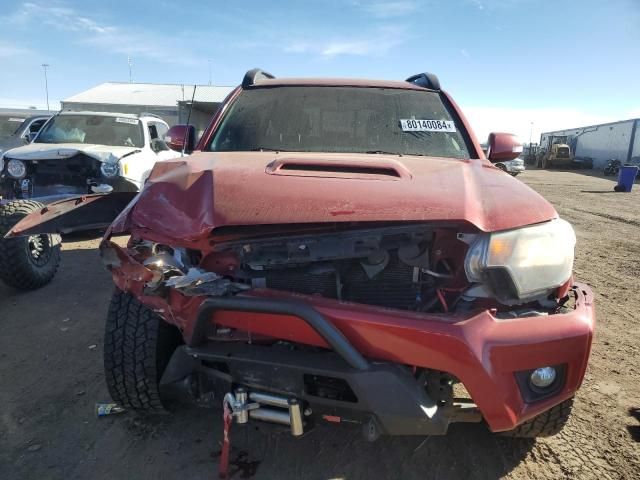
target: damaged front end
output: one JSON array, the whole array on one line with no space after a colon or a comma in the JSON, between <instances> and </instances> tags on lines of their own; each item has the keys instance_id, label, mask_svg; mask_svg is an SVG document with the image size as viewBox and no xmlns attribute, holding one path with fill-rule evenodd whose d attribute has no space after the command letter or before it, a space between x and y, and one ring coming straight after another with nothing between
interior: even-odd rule
<instances>
[{"instance_id":1,"label":"damaged front end","mask_svg":"<svg viewBox=\"0 0 640 480\"><path fill-rule=\"evenodd\" d=\"M493 431L508 430L574 395L582 380L590 347L593 325L592 295L588 287L564 280L543 289L496 264L513 237L484 235L465 224L394 222L390 223L319 224L218 228L205 240L168 245L148 232L134 230L125 249L106 236L100 250L119 290L129 292L182 332L185 343L175 351L160 382L164 395L194 400L198 403L218 406L229 391L233 393L238 414L247 411L248 418L272 417L289 426L300 423L287 408L287 398L301 403L307 429L319 420L362 423L370 433L393 435L443 435L450 423L486 421ZM532 388L525 379L537 368L553 365L558 377L545 389ZM277 397L280 410L269 412L274 406L267 403L249 408L252 396L269 395ZM535 263L518 253L519 240L511 250L510 262L520 255L522 267L535 273ZM534 230L527 235L553 238L554 232ZM128 216L127 211L114 225L122 229Z\"/></svg>"},{"instance_id":2,"label":"damaged front end","mask_svg":"<svg viewBox=\"0 0 640 480\"><path fill-rule=\"evenodd\" d=\"M40 199L47 203L60 199L79 195L100 194L115 192L138 192L138 186L120 175L120 158L112 156L100 156L70 149L60 149L49 152L48 158L45 151L35 158L21 158L17 155L12 156L11 152L2 160L3 168L0 168L0 198L11 200ZM124 156L133 154L140 150L134 150Z\"/></svg>"},{"instance_id":3,"label":"damaged front end","mask_svg":"<svg viewBox=\"0 0 640 480\"><path fill-rule=\"evenodd\" d=\"M319 421L360 423L370 439L380 435L443 435L451 423L485 421L493 431L507 431L572 397L582 382L589 354L594 325L593 295L587 286L571 282L571 262L564 261L576 238L560 219L488 235L463 222L363 222L245 226L220 226L207 235L177 241L134 224L142 219L136 208L147 189L132 200L114 194L83 197L51 205L17 224L10 235L71 231L74 224L107 222L118 210L124 210L107 232L100 248L103 262L111 272L118 291L127 292L180 332L184 343L174 351L159 381L163 397L192 401L205 406L221 406L224 398L239 418L269 421L289 426L292 432L306 431ZM531 382L552 371L553 379L545 384ZM129 235L126 246L115 239L117 235Z\"/></svg>"}]
</instances>

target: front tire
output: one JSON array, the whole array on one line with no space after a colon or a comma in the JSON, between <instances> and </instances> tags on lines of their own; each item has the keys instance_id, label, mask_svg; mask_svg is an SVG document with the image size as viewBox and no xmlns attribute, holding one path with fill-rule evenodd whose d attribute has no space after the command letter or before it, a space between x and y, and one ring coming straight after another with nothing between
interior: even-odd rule
<instances>
[{"instance_id":1,"label":"front tire","mask_svg":"<svg viewBox=\"0 0 640 480\"><path fill-rule=\"evenodd\" d=\"M166 413L167 409L161 398L159 390L159 381L174 351L181 342L181 336L178 329L167 323L159 316L128 293L116 290L113 295L109 308L105 328L104 351L104 367L107 386L112 399L120 405L136 410L151 413Z\"/></svg>"},{"instance_id":2,"label":"front tire","mask_svg":"<svg viewBox=\"0 0 640 480\"><path fill-rule=\"evenodd\" d=\"M572 397L520 425L513 430L502 432L500 435L518 438L530 438L547 437L555 435L560 432L567 422L572 409L574 398Z\"/></svg>"},{"instance_id":3,"label":"front tire","mask_svg":"<svg viewBox=\"0 0 640 480\"><path fill-rule=\"evenodd\" d=\"M55 275L60 262L61 237L56 234L44 234L6 239L2 237L19 221L31 213L43 209L44 205L38 202L26 200L19 200L0 206L0 278L9 286L22 290L31 290L39 288L50 282Z\"/></svg>"}]
</instances>

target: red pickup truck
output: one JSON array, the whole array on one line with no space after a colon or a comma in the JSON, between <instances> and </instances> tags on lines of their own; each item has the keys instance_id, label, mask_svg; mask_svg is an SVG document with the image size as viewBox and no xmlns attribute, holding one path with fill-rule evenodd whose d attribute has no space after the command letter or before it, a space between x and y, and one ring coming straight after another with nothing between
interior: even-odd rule
<instances>
[{"instance_id":1,"label":"red pickup truck","mask_svg":"<svg viewBox=\"0 0 640 480\"><path fill-rule=\"evenodd\" d=\"M283 424L298 436L322 421L359 423L370 440L382 435L443 435L453 422L485 422L492 431L522 437L554 435L564 426L587 366L595 320L592 292L572 277L576 234L544 198L491 163L517 158L522 149L511 134L490 134L486 158L462 112L432 74L417 74L404 81L276 78L258 69L249 71L217 112L190 157L158 162L146 185L109 228L101 244L101 255L117 284L105 324L105 375L113 399L130 408L159 413L184 399L228 409L237 423L265 421ZM176 126L167 134L169 147L183 149L192 130ZM126 248L111 241L117 235L129 235ZM25 234L37 232L24 222L14 230Z\"/></svg>"}]
</instances>

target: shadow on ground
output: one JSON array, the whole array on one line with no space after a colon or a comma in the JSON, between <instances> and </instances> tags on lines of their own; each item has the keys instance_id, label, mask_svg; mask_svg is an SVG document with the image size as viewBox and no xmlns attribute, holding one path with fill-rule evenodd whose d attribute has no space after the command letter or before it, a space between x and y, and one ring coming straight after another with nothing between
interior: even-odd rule
<instances>
[{"instance_id":1,"label":"shadow on ground","mask_svg":"<svg viewBox=\"0 0 640 480\"><path fill-rule=\"evenodd\" d=\"M458 479L462 478L489 479L501 478L513 470L528 454L534 445L534 441L504 438L491 434L483 425L453 425L448 435L443 437L409 437L381 438L375 443L365 442L359 427L320 425L303 437L297 439L284 432L268 427L232 426L231 478L280 479L369 479L373 478L396 479ZM159 420L138 418L134 415L113 419L114 424L125 426L129 435L144 438L144 449L136 442L142 456L155 451L154 462L161 462L166 469L172 470L171 463L178 456L193 463L189 470L194 474L216 478L221 436L221 412L186 407L170 417ZM166 443L167 438L178 439L182 452L172 452L171 458L158 454L167 448Z\"/></svg>"},{"instance_id":2,"label":"shadow on ground","mask_svg":"<svg viewBox=\"0 0 640 480\"><path fill-rule=\"evenodd\" d=\"M640 442L640 412L640 408L629 408L629 415L633 417L639 423L638 425L634 425L626 426L629 432L634 441Z\"/></svg>"}]
</instances>

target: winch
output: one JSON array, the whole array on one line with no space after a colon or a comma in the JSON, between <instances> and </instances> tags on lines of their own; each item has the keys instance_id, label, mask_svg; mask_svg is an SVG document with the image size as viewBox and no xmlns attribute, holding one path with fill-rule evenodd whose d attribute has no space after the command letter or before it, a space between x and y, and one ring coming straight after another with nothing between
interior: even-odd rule
<instances>
[{"instance_id":1,"label":"winch","mask_svg":"<svg viewBox=\"0 0 640 480\"><path fill-rule=\"evenodd\" d=\"M228 408L233 416L236 424L246 424L250 419L263 421L288 426L293 436L301 436L304 432L303 415L300 403L298 399L285 397L267 393L255 392L247 393L246 389L242 388L237 388L234 392L230 392L225 395L223 402L223 407Z\"/></svg>"},{"instance_id":2,"label":"winch","mask_svg":"<svg viewBox=\"0 0 640 480\"><path fill-rule=\"evenodd\" d=\"M228 392L223 398L223 437L222 448L219 466L219 478L227 478L229 467L230 439L230 428L235 419L236 424L246 424L251 419L289 426L292 435L298 437L304 434L303 414L299 400L295 398L289 398L268 393L254 392L249 393L243 388L238 388L233 392Z\"/></svg>"}]
</instances>

